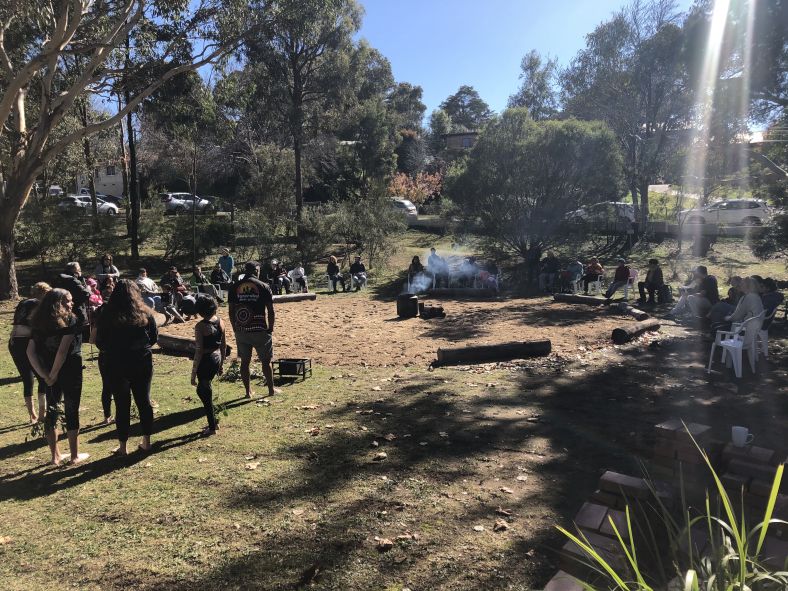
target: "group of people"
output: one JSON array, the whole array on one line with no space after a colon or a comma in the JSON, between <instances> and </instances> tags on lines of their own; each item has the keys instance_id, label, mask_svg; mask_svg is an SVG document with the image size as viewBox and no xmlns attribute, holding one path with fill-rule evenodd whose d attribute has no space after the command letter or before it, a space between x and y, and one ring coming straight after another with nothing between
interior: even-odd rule
<instances>
[{"instance_id":1,"label":"group of people","mask_svg":"<svg viewBox=\"0 0 788 591\"><path fill-rule=\"evenodd\" d=\"M168 287L159 291L142 268L136 280L121 279L109 256L104 256L94 278L83 278L79 263L74 262L50 284L39 281L31 289L31 297L20 302L14 311L9 351L22 379L25 403L31 423L42 422L50 450L52 463L58 465L67 460L76 464L90 457L79 449L80 409L83 381L83 345L86 339L98 348L98 367L102 382L101 400L106 424L116 423L118 444L112 454L122 456L128 453L132 398L137 407L142 435L138 450L150 451L154 415L150 395L154 367L151 349L158 340L158 329L153 310L158 298L168 295L194 299L193 315L200 317L194 328L195 353L190 380L204 406L208 425L202 435L213 435L218 427L213 404L212 380L222 372L227 352L225 323L217 317L218 299L210 293L193 294L185 289L177 269L171 268L160 283ZM259 354L270 395L275 393L271 361L273 357L272 335L275 319L271 287L260 279L260 264L250 260L232 282L225 282L228 291L229 313L237 344L241 376L247 398L252 398L250 368L253 350ZM65 425L70 457L61 454L58 440L58 426L62 419ZM105 285L111 276L111 288L101 291L99 299L87 280L92 279ZM115 416L110 412L114 400Z\"/></svg>"},{"instance_id":2,"label":"group of people","mask_svg":"<svg viewBox=\"0 0 788 591\"><path fill-rule=\"evenodd\" d=\"M337 293L337 285L341 285L343 293L347 291L347 281L341 270L337 258L332 255L329 259L326 270L329 286L333 293ZM350 288L358 291L364 287L368 280L366 267L362 262L360 256L355 256L354 261L349 268L349 278Z\"/></svg>"},{"instance_id":3,"label":"group of people","mask_svg":"<svg viewBox=\"0 0 788 591\"><path fill-rule=\"evenodd\" d=\"M499 288L499 270L495 262L491 260L481 266L474 256L464 258L458 265L451 266L447 260L439 255L433 246L427 259L426 268L418 255L413 257L407 271L409 285L416 286L416 290L424 290L429 287L449 287L450 283L455 283L460 287L473 287L491 289L497 292Z\"/></svg>"}]
</instances>

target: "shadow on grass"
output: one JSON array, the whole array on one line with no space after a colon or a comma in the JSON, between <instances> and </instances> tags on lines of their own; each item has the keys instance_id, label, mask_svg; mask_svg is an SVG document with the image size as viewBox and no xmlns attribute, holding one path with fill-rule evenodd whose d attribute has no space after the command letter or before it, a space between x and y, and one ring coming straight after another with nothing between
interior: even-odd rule
<instances>
[{"instance_id":1,"label":"shadow on grass","mask_svg":"<svg viewBox=\"0 0 788 591\"><path fill-rule=\"evenodd\" d=\"M401 580L416 588L500 589L541 587L555 569L550 552L565 540L547 524L529 526L531 513L542 511L562 515L564 526L595 489L598 478L607 468L639 475L639 460L648 457L653 442L652 425L671 417L712 425L718 435L727 433L732 423L749 425L764 446L783 447L788 407L773 394L785 387L784 376L766 367L761 375L732 384L725 373L708 377L702 368L708 350L692 338L668 340L648 349L637 343L623 349L627 358L589 372L575 365L556 368L539 359L525 364L514 389L489 388L460 394L445 383L441 372L401 381L394 392L375 402L331 408L319 417L321 422L358 422L369 430L335 429L278 449L273 459L297 461L295 478L260 486L239 484L226 505L274 513L295 505L318 506L312 529L283 528L260 535L260 550L232 560L189 581L169 582L159 588L175 590L214 589L218 580L229 588L294 589L314 583L325 589L346 588L360 589L385 588ZM497 505L513 512L516 535L501 553L458 560L455 551L473 549L469 526L478 522L490 523ZM411 531L422 531L423 541L398 543L389 554L376 555L370 532L402 531L410 515L409 503L418 503L424 512L435 511L433 524L423 514ZM545 485L523 495L500 494L496 477L521 466ZM488 496L458 496L472 475ZM383 462L375 462L372 457L381 449L389 455ZM460 522L459 529L450 529L453 518ZM496 468L488 475L478 475L487 468ZM389 432L397 436L390 442L385 437ZM436 550L446 559L435 558Z\"/></svg>"}]
</instances>

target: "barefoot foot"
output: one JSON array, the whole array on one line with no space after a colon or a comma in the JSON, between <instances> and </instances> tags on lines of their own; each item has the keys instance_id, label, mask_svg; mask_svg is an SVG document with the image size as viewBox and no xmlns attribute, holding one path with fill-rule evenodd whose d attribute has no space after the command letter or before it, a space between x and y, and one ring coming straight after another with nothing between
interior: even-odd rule
<instances>
[{"instance_id":1,"label":"barefoot foot","mask_svg":"<svg viewBox=\"0 0 788 591\"><path fill-rule=\"evenodd\" d=\"M71 465L75 465L83 462L90 458L90 454L84 452L71 457L69 462Z\"/></svg>"}]
</instances>

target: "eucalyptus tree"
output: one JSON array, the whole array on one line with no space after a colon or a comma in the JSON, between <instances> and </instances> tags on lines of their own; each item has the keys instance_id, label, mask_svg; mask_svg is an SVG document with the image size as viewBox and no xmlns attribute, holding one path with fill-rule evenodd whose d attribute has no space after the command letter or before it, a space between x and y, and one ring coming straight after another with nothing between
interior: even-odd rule
<instances>
[{"instance_id":1,"label":"eucalyptus tree","mask_svg":"<svg viewBox=\"0 0 788 591\"><path fill-rule=\"evenodd\" d=\"M250 10L247 2L240 0L201 0L189 3L178 0L10 0L0 4L0 140L6 147L0 186L0 299L17 296L14 251L14 226L35 182L48 163L85 138L113 127L167 80L221 58L239 46L261 15ZM126 85L126 101L121 109L57 137L52 133L83 97L110 96L118 93ZM37 101L33 105L29 99L32 87L36 88ZM124 53L134 52L134 60L123 60Z\"/></svg>"}]
</instances>

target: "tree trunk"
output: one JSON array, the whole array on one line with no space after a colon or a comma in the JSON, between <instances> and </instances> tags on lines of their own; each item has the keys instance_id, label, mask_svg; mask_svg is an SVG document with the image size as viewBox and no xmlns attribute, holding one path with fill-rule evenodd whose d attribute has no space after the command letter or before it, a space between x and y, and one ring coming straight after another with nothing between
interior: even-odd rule
<instances>
[{"instance_id":1,"label":"tree trunk","mask_svg":"<svg viewBox=\"0 0 788 591\"><path fill-rule=\"evenodd\" d=\"M636 181L633 179L631 182L629 187L633 205L635 219L636 221L640 220L640 206Z\"/></svg>"},{"instance_id":2,"label":"tree trunk","mask_svg":"<svg viewBox=\"0 0 788 591\"><path fill-rule=\"evenodd\" d=\"M100 229L98 215L98 208L95 185L94 166L89 137L86 136L82 141L85 166L89 181L89 188L91 199L91 206L93 218L92 223L94 232L98 233ZM88 122L87 100L83 99L78 102L78 111L83 128L87 128Z\"/></svg>"},{"instance_id":3,"label":"tree trunk","mask_svg":"<svg viewBox=\"0 0 788 591\"><path fill-rule=\"evenodd\" d=\"M131 255L132 261L136 262L139 258L139 252L138 233L140 213L140 199L138 187L136 149L132 119L132 114L130 111L127 116L127 128L129 152L129 206L131 210L130 238L131 240ZM126 101L130 100L129 92L127 90L126 95Z\"/></svg>"},{"instance_id":4,"label":"tree trunk","mask_svg":"<svg viewBox=\"0 0 788 591\"><path fill-rule=\"evenodd\" d=\"M18 286L15 269L15 241L14 228L20 212L29 195L35 180L35 173L25 174L25 178L21 180L12 176L4 178L6 184L0 195L0 300L14 299L18 298Z\"/></svg>"},{"instance_id":5,"label":"tree trunk","mask_svg":"<svg viewBox=\"0 0 788 591\"><path fill-rule=\"evenodd\" d=\"M197 203L196 184L197 180L196 176L197 160L197 148L196 143L193 146L191 178L190 179L192 199L192 266L193 268L197 266L197 248L196 243L197 238L196 229L196 219Z\"/></svg>"},{"instance_id":6,"label":"tree trunk","mask_svg":"<svg viewBox=\"0 0 788 591\"><path fill-rule=\"evenodd\" d=\"M123 124L122 119L118 125L121 154L121 163L122 185L123 196L126 200L126 226L127 234L131 234L131 219L129 203L129 184L128 161L125 138L124 137ZM118 110L121 111L121 99L119 94L118 97Z\"/></svg>"},{"instance_id":7,"label":"tree trunk","mask_svg":"<svg viewBox=\"0 0 788 591\"><path fill-rule=\"evenodd\" d=\"M13 229L9 234L4 228L0 233L0 300L16 299L18 296L18 287L15 270L14 243Z\"/></svg>"},{"instance_id":8,"label":"tree trunk","mask_svg":"<svg viewBox=\"0 0 788 591\"><path fill-rule=\"evenodd\" d=\"M642 179L640 187L640 193L641 215L640 219L641 227L646 231L647 226L649 219L649 181L646 179Z\"/></svg>"}]
</instances>

